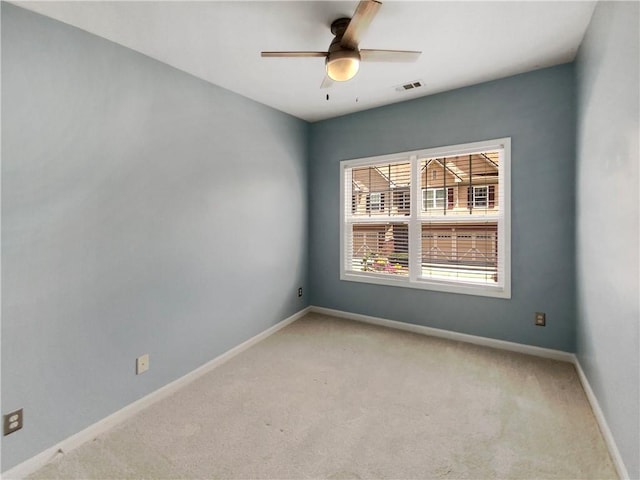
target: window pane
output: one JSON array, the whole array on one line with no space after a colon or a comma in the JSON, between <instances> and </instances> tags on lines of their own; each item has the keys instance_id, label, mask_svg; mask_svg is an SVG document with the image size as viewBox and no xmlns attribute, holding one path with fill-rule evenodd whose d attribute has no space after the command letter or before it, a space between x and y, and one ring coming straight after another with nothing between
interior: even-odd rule
<instances>
[{"instance_id":1,"label":"window pane","mask_svg":"<svg viewBox=\"0 0 640 480\"><path fill-rule=\"evenodd\" d=\"M377 274L408 276L408 225L404 223L352 224L351 226L351 243L349 247L351 252L351 271L379 273Z\"/></svg>"},{"instance_id":2,"label":"window pane","mask_svg":"<svg viewBox=\"0 0 640 480\"><path fill-rule=\"evenodd\" d=\"M411 168L410 163L405 161L401 162L396 161L351 169L351 185L346 186L354 197L354 204L351 210L353 217L390 216L400 215L406 216L410 208L410 184Z\"/></svg>"},{"instance_id":3,"label":"window pane","mask_svg":"<svg viewBox=\"0 0 640 480\"><path fill-rule=\"evenodd\" d=\"M422 235L421 276L425 278L462 281L475 283L494 284L498 283L498 269L497 254L498 250L497 223L492 222L473 224L456 223L451 224L433 223L422 223Z\"/></svg>"},{"instance_id":4,"label":"window pane","mask_svg":"<svg viewBox=\"0 0 640 480\"><path fill-rule=\"evenodd\" d=\"M439 188L441 189L436 189L434 190L435 196L435 202L434 207L440 209L442 209L444 206L445 193L444 188Z\"/></svg>"},{"instance_id":5,"label":"window pane","mask_svg":"<svg viewBox=\"0 0 640 480\"><path fill-rule=\"evenodd\" d=\"M433 215L484 215L490 213L497 213L499 209L499 174L500 152L496 150L471 154L457 155L420 159L420 184L422 189L432 190L436 191L436 198L430 202L424 202L423 211Z\"/></svg>"},{"instance_id":6,"label":"window pane","mask_svg":"<svg viewBox=\"0 0 640 480\"><path fill-rule=\"evenodd\" d=\"M428 210L432 207L433 201L433 191L424 189L423 191L422 189L423 203L423 211L427 211Z\"/></svg>"}]
</instances>

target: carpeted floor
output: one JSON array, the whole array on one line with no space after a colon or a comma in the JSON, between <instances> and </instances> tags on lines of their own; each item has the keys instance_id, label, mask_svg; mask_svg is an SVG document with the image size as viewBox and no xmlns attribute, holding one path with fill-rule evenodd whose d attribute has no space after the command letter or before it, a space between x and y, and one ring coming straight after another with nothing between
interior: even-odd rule
<instances>
[{"instance_id":1,"label":"carpeted floor","mask_svg":"<svg viewBox=\"0 0 640 480\"><path fill-rule=\"evenodd\" d=\"M309 314L146 410L131 420L47 465L30 477L34 479L178 478L291 479L317 478L472 479L609 479L617 476L576 372L571 364L357 323L316 314Z\"/></svg>"}]
</instances>

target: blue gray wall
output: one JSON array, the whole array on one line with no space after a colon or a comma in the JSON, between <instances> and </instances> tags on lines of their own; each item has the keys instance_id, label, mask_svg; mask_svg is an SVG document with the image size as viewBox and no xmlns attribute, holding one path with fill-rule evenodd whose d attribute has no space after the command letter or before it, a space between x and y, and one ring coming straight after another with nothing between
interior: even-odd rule
<instances>
[{"instance_id":1,"label":"blue gray wall","mask_svg":"<svg viewBox=\"0 0 640 480\"><path fill-rule=\"evenodd\" d=\"M309 175L311 303L315 305L477 335L569 351L574 351L575 326L574 251L574 202L575 114L573 65L564 65L316 123L311 125ZM508 300L348 282L339 280L339 164L341 160L424 148L472 142L501 137L512 137L512 298ZM535 311L547 312L547 327L534 326Z\"/></svg>"},{"instance_id":2,"label":"blue gray wall","mask_svg":"<svg viewBox=\"0 0 640 480\"><path fill-rule=\"evenodd\" d=\"M578 94L576 103L574 65L564 65L309 125L104 40L3 2L2 11L2 412L24 406L26 422L23 431L2 439L2 466L5 470L186 373L309 304L294 294L302 284L316 305L494 338L577 352L605 414L632 477L638 477L638 383L638 4L599 3L577 60ZM502 300L339 281L339 160L494 138L512 136L512 299ZM134 358L143 353L151 354L151 369L142 376L134 376ZM546 311L548 327L533 326L534 311ZM593 191L612 192L602 204L594 201Z\"/></svg>"},{"instance_id":3,"label":"blue gray wall","mask_svg":"<svg viewBox=\"0 0 640 480\"><path fill-rule=\"evenodd\" d=\"M24 407L25 429L2 439L2 466L5 470L190 371L306 306L306 298L297 299L297 287L306 284L307 246L307 124L90 34L13 6L2 3L2 412ZM151 369L141 377L134 374L135 357L149 352Z\"/></svg>"},{"instance_id":4,"label":"blue gray wall","mask_svg":"<svg viewBox=\"0 0 640 480\"><path fill-rule=\"evenodd\" d=\"M601 406L631 478L640 478L640 353L639 234L640 198L638 193L640 156L638 144L639 132L640 5L635 2L600 2L597 6L577 59L577 218L577 355Z\"/></svg>"}]
</instances>

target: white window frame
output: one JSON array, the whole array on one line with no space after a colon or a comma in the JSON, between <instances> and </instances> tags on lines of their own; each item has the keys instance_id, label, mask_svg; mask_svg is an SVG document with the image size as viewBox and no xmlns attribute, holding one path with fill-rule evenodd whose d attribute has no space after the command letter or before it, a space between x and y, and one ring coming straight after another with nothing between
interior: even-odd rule
<instances>
[{"instance_id":1,"label":"white window frame","mask_svg":"<svg viewBox=\"0 0 640 480\"><path fill-rule=\"evenodd\" d=\"M447 205L448 197L447 198L448 193L444 187L438 187L434 188L428 187L430 188L422 188L422 211L431 211L436 209L441 210ZM433 193L432 205L425 208L425 204L427 200L426 196L428 191L432 191ZM443 198L442 196L443 205L437 206L437 194L438 190L442 192Z\"/></svg>"},{"instance_id":2,"label":"white window frame","mask_svg":"<svg viewBox=\"0 0 640 480\"><path fill-rule=\"evenodd\" d=\"M511 164L511 139L507 137L485 141L356 159L340 161L340 280L421 289L451 293L465 294L508 299L511 298L511 225L510 216L511 180L510 176ZM420 159L427 157L441 157L475 153L496 149L502 150L502 157L499 163L499 187L496 193L496 205L500 206L499 212L489 212L478 219L496 221L498 225L498 284L477 284L451 280L431 279L420 276L422 223L435 217L422 210L422 189L419 181L411 181L411 199L420 199L420 201L411 201L410 216L377 216L376 222L407 223L409 232L409 276L377 275L372 273L347 270L346 266L352 264L346 246L348 242L347 236L354 223L351 207L351 194L346 187L352 185L350 174L351 168L388 162L410 161L412 170L412 179L420 179ZM445 218L457 222L461 221L453 214ZM487 187L487 206L489 201Z\"/></svg>"},{"instance_id":3,"label":"white window frame","mask_svg":"<svg viewBox=\"0 0 640 480\"><path fill-rule=\"evenodd\" d=\"M481 185L479 186L473 186L472 199L473 208L488 208L489 204L489 185ZM483 197L478 197L476 192L483 190L485 193ZM484 205L479 204L477 200L484 199Z\"/></svg>"}]
</instances>

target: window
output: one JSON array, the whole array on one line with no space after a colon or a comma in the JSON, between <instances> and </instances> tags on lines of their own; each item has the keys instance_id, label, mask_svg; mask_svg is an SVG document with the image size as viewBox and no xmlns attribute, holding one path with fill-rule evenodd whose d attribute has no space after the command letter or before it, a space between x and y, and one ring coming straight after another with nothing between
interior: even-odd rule
<instances>
[{"instance_id":1,"label":"window","mask_svg":"<svg viewBox=\"0 0 640 480\"><path fill-rule=\"evenodd\" d=\"M510 298L510 233L509 229L510 185L510 138L361 159L341 161L341 279L345 280L505 298ZM421 197L419 202L412 202L411 197Z\"/></svg>"},{"instance_id":2,"label":"window","mask_svg":"<svg viewBox=\"0 0 640 480\"><path fill-rule=\"evenodd\" d=\"M423 210L426 211L426 210L439 208L442 209L444 204L445 192L444 188L431 188L427 189L423 189Z\"/></svg>"},{"instance_id":3,"label":"window","mask_svg":"<svg viewBox=\"0 0 640 480\"><path fill-rule=\"evenodd\" d=\"M379 211L384 209L383 198L383 194L379 192L369 193L368 200L368 209L372 211Z\"/></svg>"},{"instance_id":4,"label":"window","mask_svg":"<svg viewBox=\"0 0 640 480\"><path fill-rule=\"evenodd\" d=\"M430 188L422 190L422 194L423 204L422 208L425 212L429 210L437 209L442 210L445 205L445 191L447 192L446 196L447 202L447 209L451 209L454 208L454 188L450 187L445 188Z\"/></svg>"},{"instance_id":5,"label":"window","mask_svg":"<svg viewBox=\"0 0 640 480\"><path fill-rule=\"evenodd\" d=\"M482 207L486 207L488 203L487 202L488 197L487 186L480 187L473 187L473 207L476 208Z\"/></svg>"},{"instance_id":6,"label":"window","mask_svg":"<svg viewBox=\"0 0 640 480\"><path fill-rule=\"evenodd\" d=\"M408 215L410 211L410 194L409 190L395 190L394 193L394 203L399 211L403 212L406 215Z\"/></svg>"}]
</instances>

